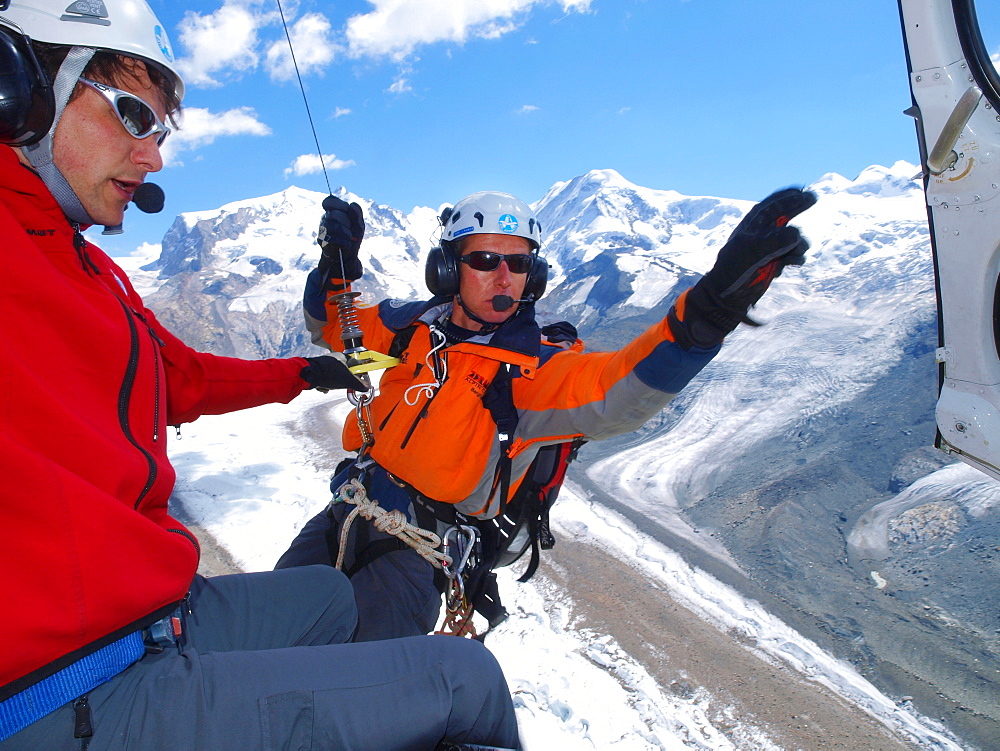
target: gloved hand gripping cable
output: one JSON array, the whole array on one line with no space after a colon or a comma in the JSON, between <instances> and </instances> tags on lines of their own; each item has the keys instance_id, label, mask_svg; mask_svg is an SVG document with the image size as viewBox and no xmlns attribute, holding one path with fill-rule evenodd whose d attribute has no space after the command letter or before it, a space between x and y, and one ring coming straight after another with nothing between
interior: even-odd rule
<instances>
[{"instance_id":1,"label":"gloved hand gripping cable","mask_svg":"<svg viewBox=\"0 0 1000 751\"><path fill-rule=\"evenodd\" d=\"M363 268L359 258L359 252L365 229L363 211L357 203L349 203L331 194L323 200L324 213L316 238L322 252L317 269L329 280L337 265L342 285L326 284L333 291L328 300L336 305L348 369L369 387L367 391L348 390L348 400L355 406L357 419L363 442L359 455L360 460L375 441L370 426L370 403L374 397L368 372L393 367L399 363L400 359L365 348L354 301L361 293L346 290L347 285L363 276Z\"/></svg>"},{"instance_id":2,"label":"gloved hand gripping cable","mask_svg":"<svg viewBox=\"0 0 1000 751\"><path fill-rule=\"evenodd\" d=\"M356 202L350 204L334 195L328 195L323 202L324 213L317 236L322 253L318 267L328 278L336 263L343 281L342 290L330 295L329 300L336 305L341 329L341 336L351 372L367 380L365 374L371 371L391 367L399 363L399 359L365 348L363 341L363 333L358 324L358 317L354 302L360 293L346 290L346 285L360 278L363 272L359 257L359 251L365 231L365 224L362 209Z\"/></svg>"}]
</instances>

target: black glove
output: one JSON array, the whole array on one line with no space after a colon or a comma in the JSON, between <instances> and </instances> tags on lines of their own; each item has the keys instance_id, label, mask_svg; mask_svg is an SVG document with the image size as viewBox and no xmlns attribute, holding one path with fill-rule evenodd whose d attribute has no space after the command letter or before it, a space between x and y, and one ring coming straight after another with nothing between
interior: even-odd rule
<instances>
[{"instance_id":1,"label":"black glove","mask_svg":"<svg viewBox=\"0 0 1000 751\"><path fill-rule=\"evenodd\" d=\"M368 391L370 386L351 372L343 361L335 356L327 355L305 359L310 363L300 371L300 377L308 383L310 389L314 388L322 391L347 389L357 391Z\"/></svg>"},{"instance_id":2,"label":"black glove","mask_svg":"<svg viewBox=\"0 0 1000 751\"><path fill-rule=\"evenodd\" d=\"M747 316L748 309L757 303L775 277L779 276L786 265L802 265L805 261L805 253L809 246L796 227L787 225L791 219L816 203L816 194L796 188L789 188L774 193L753 207L736 228L720 252L713 268L686 294L683 321L672 308L668 316L669 324L677 342L684 350L694 346L707 349L714 347L741 322L754 326L759 325Z\"/></svg>"},{"instance_id":3,"label":"black glove","mask_svg":"<svg viewBox=\"0 0 1000 751\"><path fill-rule=\"evenodd\" d=\"M318 267L324 275L353 281L359 279L363 273L363 268L358 255L365 230L363 211L357 203L348 203L332 194L324 199L322 206L325 211L318 230L317 242L323 251Z\"/></svg>"}]
</instances>

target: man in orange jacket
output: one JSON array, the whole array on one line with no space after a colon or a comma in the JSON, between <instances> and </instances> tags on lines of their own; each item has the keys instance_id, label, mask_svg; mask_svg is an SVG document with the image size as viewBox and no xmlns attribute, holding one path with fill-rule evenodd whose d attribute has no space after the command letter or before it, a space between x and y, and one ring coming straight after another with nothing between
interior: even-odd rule
<instances>
[{"instance_id":1,"label":"man in orange jacket","mask_svg":"<svg viewBox=\"0 0 1000 751\"><path fill-rule=\"evenodd\" d=\"M184 91L165 34L144 0L69 3L65 0L0 1L0 375L0 566L4 604L0 630L0 749L257 749L305 745L315 748L432 748L443 739L517 746L516 723L506 685L495 660L480 646L432 637L374 645L345 645L356 624L356 609L347 579L327 566L206 579L197 575L199 541L167 511L175 476L166 452L167 425L271 402L287 402L307 388L365 388L337 357L247 361L195 352L160 325L119 267L81 234L91 224L116 226L147 176L163 167L159 150ZM416 696L395 708L395 721L384 727L379 706L402 691Z\"/></svg>"},{"instance_id":2,"label":"man in orange jacket","mask_svg":"<svg viewBox=\"0 0 1000 751\"><path fill-rule=\"evenodd\" d=\"M303 308L315 342L336 351L362 334L366 349L398 355L402 361L382 375L377 396L360 411L363 421L346 421L342 445L360 456L330 483L335 496L328 509L309 521L277 564L279 568L315 563L337 564L351 576L359 605L358 641L428 632L435 625L440 609L441 575L435 586L434 561L389 537L385 521L376 528L353 514L359 482L380 508L441 531L448 525L478 529L483 534L459 588L452 563L444 562L453 601L463 592L488 619L504 617L485 571L497 557L494 528L477 522L502 518L542 447L574 440L599 440L634 430L660 411L719 350L724 337L741 322L753 323L746 314L785 266L803 264L808 244L788 221L815 203L814 194L791 187L773 194L752 209L737 227L704 278L680 296L662 320L617 352L586 353L568 323L542 328L535 320L533 303L545 292L548 265L540 255L541 228L531 208L512 195L490 192L472 194L441 214L442 241L428 256L425 277L433 299L409 303L391 300L356 309L358 332L342 331L337 307L362 270L357 254L365 231L361 208L331 195L326 200L318 240L324 251L307 284ZM365 506L365 515L382 516Z\"/></svg>"}]
</instances>

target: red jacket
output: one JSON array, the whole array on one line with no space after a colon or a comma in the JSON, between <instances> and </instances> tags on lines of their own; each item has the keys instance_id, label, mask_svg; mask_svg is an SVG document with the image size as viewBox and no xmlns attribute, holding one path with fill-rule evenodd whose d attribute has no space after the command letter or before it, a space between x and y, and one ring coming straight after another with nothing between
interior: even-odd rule
<instances>
[{"instance_id":1,"label":"red jacket","mask_svg":"<svg viewBox=\"0 0 1000 751\"><path fill-rule=\"evenodd\" d=\"M0 529L4 538L0 544L0 701L83 656L157 619L184 597L198 564L197 539L168 513L167 504L176 477L166 453L167 425L271 402L288 402L308 385L297 376L306 362L300 358L248 362L195 352L161 326L130 285L128 278L103 252L77 235L36 173L20 164L11 148L0 146Z\"/></svg>"}]
</instances>

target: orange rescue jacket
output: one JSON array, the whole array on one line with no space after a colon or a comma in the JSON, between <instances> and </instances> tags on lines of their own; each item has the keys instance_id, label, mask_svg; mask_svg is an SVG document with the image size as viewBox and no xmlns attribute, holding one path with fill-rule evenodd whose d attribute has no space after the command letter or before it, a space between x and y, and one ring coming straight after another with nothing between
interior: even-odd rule
<instances>
[{"instance_id":1,"label":"orange rescue jacket","mask_svg":"<svg viewBox=\"0 0 1000 751\"><path fill-rule=\"evenodd\" d=\"M495 423L481 398L501 366L511 365L513 397L519 420L509 453L513 493L540 447L578 437L596 441L636 429L658 412L719 350L682 350L675 342L665 318L617 352L585 353L581 340L566 348L544 343L532 307L524 307L506 325L489 335L475 337L439 350L437 368L447 368L442 385L435 387L432 332L450 314L452 301L438 299L408 303L388 299L376 306L357 306L366 348L387 353L401 331L415 326L398 366L383 372L378 392L371 405L371 427L375 441L369 453L380 465L430 499L455 504L463 514L494 517L503 504L496 494L500 444ZM311 273L304 300L307 324L315 341L332 349L342 349L336 308L318 271ZM355 420L346 420L342 442L346 450L358 450L363 442Z\"/></svg>"}]
</instances>

